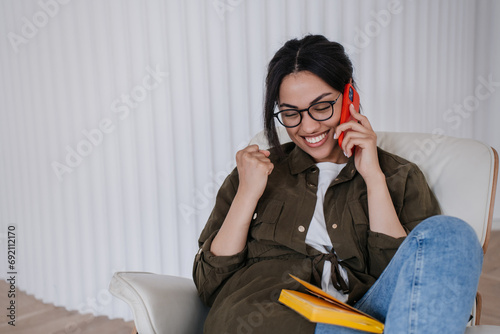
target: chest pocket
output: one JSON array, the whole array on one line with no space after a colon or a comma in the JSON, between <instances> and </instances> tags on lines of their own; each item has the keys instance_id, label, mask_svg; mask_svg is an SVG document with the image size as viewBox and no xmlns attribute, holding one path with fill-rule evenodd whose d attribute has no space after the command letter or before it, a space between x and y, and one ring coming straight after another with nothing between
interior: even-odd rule
<instances>
[{"instance_id":1,"label":"chest pocket","mask_svg":"<svg viewBox=\"0 0 500 334\"><path fill-rule=\"evenodd\" d=\"M283 208L284 202L277 200L269 200L264 203L258 203L255 214L250 227L250 236L256 240L261 241L267 240L269 241L273 241L275 237L276 224L281 214Z\"/></svg>"}]
</instances>

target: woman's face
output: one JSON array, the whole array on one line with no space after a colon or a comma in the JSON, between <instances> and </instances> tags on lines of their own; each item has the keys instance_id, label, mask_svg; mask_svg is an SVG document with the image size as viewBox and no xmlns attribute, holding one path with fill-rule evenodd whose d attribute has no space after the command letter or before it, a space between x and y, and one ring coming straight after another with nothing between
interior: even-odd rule
<instances>
[{"instance_id":1,"label":"woman's face","mask_svg":"<svg viewBox=\"0 0 500 334\"><path fill-rule=\"evenodd\" d=\"M289 135L293 142L312 157L317 162L326 162L345 163L347 160L338 144L337 140L333 139L334 131L340 120L342 95L340 97L334 105L334 112L332 117L325 121L317 121L311 118L307 111L302 112L302 121L298 126L291 128L286 128ZM324 81L313 73L306 71L288 74L283 80L280 87L279 96L279 109L303 109L307 108L314 103L326 101L333 101L338 98L340 92L334 89Z\"/></svg>"}]
</instances>

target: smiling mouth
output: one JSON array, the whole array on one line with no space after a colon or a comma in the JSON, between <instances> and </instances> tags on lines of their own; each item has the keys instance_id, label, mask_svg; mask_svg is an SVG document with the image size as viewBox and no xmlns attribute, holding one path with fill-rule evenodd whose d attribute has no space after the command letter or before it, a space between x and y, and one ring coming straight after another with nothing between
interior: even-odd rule
<instances>
[{"instance_id":1,"label":"smiling mouth","mask_svg":"<svg viewBox=\"0 0 500 334\"><path fill-rule=\"evenodd\" d=\"M313 144L317 143L324 139L327 135L327 134L328 131L314 137L304 137L304 138L308 143Z\"/></svg>"}]
</instances>

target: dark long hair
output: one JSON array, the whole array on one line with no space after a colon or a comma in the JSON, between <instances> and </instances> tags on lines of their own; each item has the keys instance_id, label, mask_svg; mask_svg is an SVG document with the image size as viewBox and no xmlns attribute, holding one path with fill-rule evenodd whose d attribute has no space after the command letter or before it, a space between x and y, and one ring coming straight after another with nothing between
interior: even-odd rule
<instances>
[{"instance_id":1,"label":"dark long hair","mask_svg":"<svg viewBox=\"0 0 500 334\"><path fill-rule=\"evenodd\" d=\"M337 91L342 92L345 85L352 79L353 71L353 66L342 45L336 42L331 42L321 35L308 35L300 40L294 39L287 41L276 53L268 65L268 72L266 80L266 89L264 105L264 122L265 134L271 147L277 147L279 156L283 154L281 150L278 136L274 119L274 111L278 101L280 86L284 77L292 73L296 73L302 71L308 71L318 76ZM352 84L356 87L353 79Z\"/></svg>"}]
</instances>

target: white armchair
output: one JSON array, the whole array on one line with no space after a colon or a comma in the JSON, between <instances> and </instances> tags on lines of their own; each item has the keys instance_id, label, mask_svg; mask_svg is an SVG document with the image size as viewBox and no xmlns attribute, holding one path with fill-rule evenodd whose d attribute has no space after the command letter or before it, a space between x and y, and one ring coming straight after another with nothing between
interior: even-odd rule
<instances>
[{"instance_id":1,"label":"white armchair","mask_svg":"<svg viewBox=\"0 0 500 334\"><path fill-rule=\"evenodd\" d=\"M430 186L439 201L443 214L459 217L468 222L474 229L486 253L490 232L498 173L498 155L494 149L474 140L432 135L426 134L378 132L378 145L382 148L417 163L425 175ZM196 289L191 279L140 272L116 272L112 278L109 289L113 295L125 301L132 308L138 333L143 334L165 334L202 333L204 320L208 311L198 298ZM474 319L465 333L477 333L485 334L500 333L500 327L490 326L479 326L481 308L479 295L472 313ZM251 143L256 143L263 148L268 146L262 131L252 139ZM283 128L280 128L280 138L282 143L290 140Z\"/></svg>"}]
</instances>

